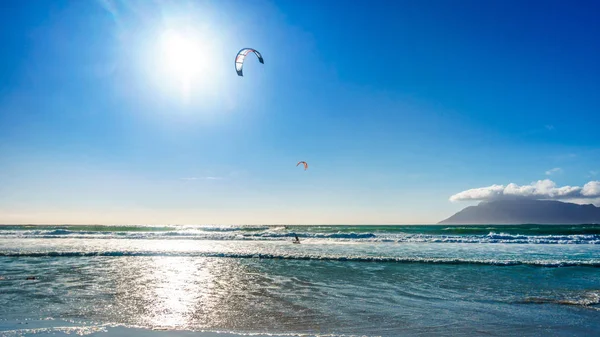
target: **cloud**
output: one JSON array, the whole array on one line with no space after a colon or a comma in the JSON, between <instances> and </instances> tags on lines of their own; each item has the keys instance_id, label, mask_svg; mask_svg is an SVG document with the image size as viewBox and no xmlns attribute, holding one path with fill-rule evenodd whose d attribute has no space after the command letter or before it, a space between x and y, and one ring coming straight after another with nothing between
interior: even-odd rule
<instances>
[{"instance_id":1,"label":"cloud","mask_svg":"<svg viewBox=\"0 0 600 337\"><path fill-rule=\"evenodd\" d=\"M221 180L224 178L220 177L208 176L206 177L190 177L181 178L179 179L189 181L198 180Z\"/></svg>"},{"instance_id":2,"label":"cloud","mask_svg":"<svg viewBox=\"0 0 600 337\"><path fill-rule=\"evenodd\" d=\"M546 175L551 175L557 173L561 173L562 171L562 169L557 167L558 168L553 168L545 172Z\"/></svg>"},{"instance_id":3,"label":"cloud","mask_svg":"<svg viewBox=\"0 0 600 337\"><path fill-rule=\"evenodd\" d=\"M584 186L581 192L583 196L594 198L595 197L600 197L600 181L591 181L584 185Z\"/></svg>"},{"instance_id":4,"label":"cloud","mask_svg":"<svg viewBox=\"0 0 600 337\"><path fill-rule=\"evenodd\" d=\"M576 186L569 186L557 187L555 182L545 178L545 180L539 180L528 185L524 185L520 186L513 183L506 185L493 185L486 187L471 189L455 194L450 197L450 201L454 202L459 201L483 201L503 199L516 198L553 200L588 199L600 198L600 181L591 181L587 183L582 187Z\"/></svg>"},{"instance_id":5,"label":"cloud","mask_svg":"<svg viewBox=\"0 0 600 337\"><path fill-rule=\"evenodd\" d=\"M589 170L589 176L595 176L599 174L600 172L598 171L591 170L590 172Z\"/></svg>"},{"instance_id":6,"label":"cloud","mask_svg":"<svg viewBox=\"0 0 600 337\"><path fill-rule=\"evenodd\" d=\"M554 130L556 128L552 125L545 125L545 128L550 131Z\"/></svg>"},{"instance_id":7,"label":"cloud","mask_svg":"<svg viewBox=\"0 0 600 337\"><path fill-rule=\"evenodd\" d=\"M566 153L564 154L555 155L548 157L551 159L561 161L567 161L572 160L579 157L578 156L578 155L574 153Z\"/></svg>"}]
</instances>

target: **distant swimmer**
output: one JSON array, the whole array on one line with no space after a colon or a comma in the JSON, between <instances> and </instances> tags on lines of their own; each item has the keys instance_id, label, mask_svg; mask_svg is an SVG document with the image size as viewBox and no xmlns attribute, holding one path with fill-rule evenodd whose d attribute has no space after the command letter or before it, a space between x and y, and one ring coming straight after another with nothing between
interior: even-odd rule
<instances>
[{"instance_id":1,"label":"distant swimmer","mask_svg":"<svg viewBox=\"0 0 600 337\"><path fill-rule=\"evenodd\" d=\"M25 279L28 280L35 280L38 279L34 276L29 276Z\"/></svg>"},{"instance_id":2,"label":"distant swimmer","mask_svg":"<svg viewBox=\"0 0 600 337\"><path fill-rule=\"evenodd\" d=\"M300 241L297 235L293 235L295 236L295 240L293 240L294 245L295 244L299 244L300 242Z\"/></svg>"}]
</instances>

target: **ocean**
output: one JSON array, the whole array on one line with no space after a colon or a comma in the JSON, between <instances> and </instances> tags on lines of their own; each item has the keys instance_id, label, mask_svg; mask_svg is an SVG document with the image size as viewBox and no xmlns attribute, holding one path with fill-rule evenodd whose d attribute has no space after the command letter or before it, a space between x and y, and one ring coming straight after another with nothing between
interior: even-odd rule
<instances>
[{"instance_id":1,"label":"ocean","mask_svg":"<svg viewBox=\"0 0 600 337\"><path fill-rule=\"evenodd\" d=\"M531 225L473 226L424 225L414 226L200 226L1 225L0 230L0 336L76 335L121 336L153 334L173 336L245 334L331 336L600 336L600 225ZM302 244L291 244L295 234Z\"/></svg>"}]
</instances>

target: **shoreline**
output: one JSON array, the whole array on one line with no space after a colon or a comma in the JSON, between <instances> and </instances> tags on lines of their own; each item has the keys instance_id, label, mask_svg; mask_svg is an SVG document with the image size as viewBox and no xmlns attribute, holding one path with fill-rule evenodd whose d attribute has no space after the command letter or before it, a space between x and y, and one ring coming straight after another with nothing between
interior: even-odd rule
<instances>
[{"instance_id":1,"label":"shoreline","mask_svg":"<svg viewBox=\"0 0 600 337\"><path fill-rule=\"evenodd\" d=\"M89 324L57 319L42 319L38 320L0 320L0 336L5 337L46 336L94 336L117 337L128 337L126 336L138 337L152 335L167 337L184 337L188 336L207 337L294 337L292 336L312 337L325 336L323 335L294 333L275 334L246 332L247 333L228 331L196 330L187 330L175 328L161 327L150 328L130 326L115 324Z\"/></svg>"}]
</instances>

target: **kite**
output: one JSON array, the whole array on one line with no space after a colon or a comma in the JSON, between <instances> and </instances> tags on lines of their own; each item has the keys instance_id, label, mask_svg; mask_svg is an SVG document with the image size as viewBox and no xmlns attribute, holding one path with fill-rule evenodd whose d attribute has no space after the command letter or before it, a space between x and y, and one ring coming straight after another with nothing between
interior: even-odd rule
<instances>
[{"instance_id":1,"label":"kite","mask_svg":"<svg viewBox=\"0 0 600 337\"><path fill-rule=\"evenodd\" d=\"M308 166L308 165L305 161L302 161L298 162L296 166L300 166L298 165L303 164L304 168L304 170L307 170Z\"/></svg>"},{"instance_id":2,"label":"kite","mask_svg":"<svg viewBox=\"0 0 600 337\"><path fill-rule=\"evenodd\" d=\"M261 54L256 50L249 48L242 48L237 54L235 60L235 66L237 73L239 76L243 76L243 74L242 70L244 61L247 56L250 52L252 52L257 56L260 63L264 65L264 61Z\"/></svg>"}]
</instances>

